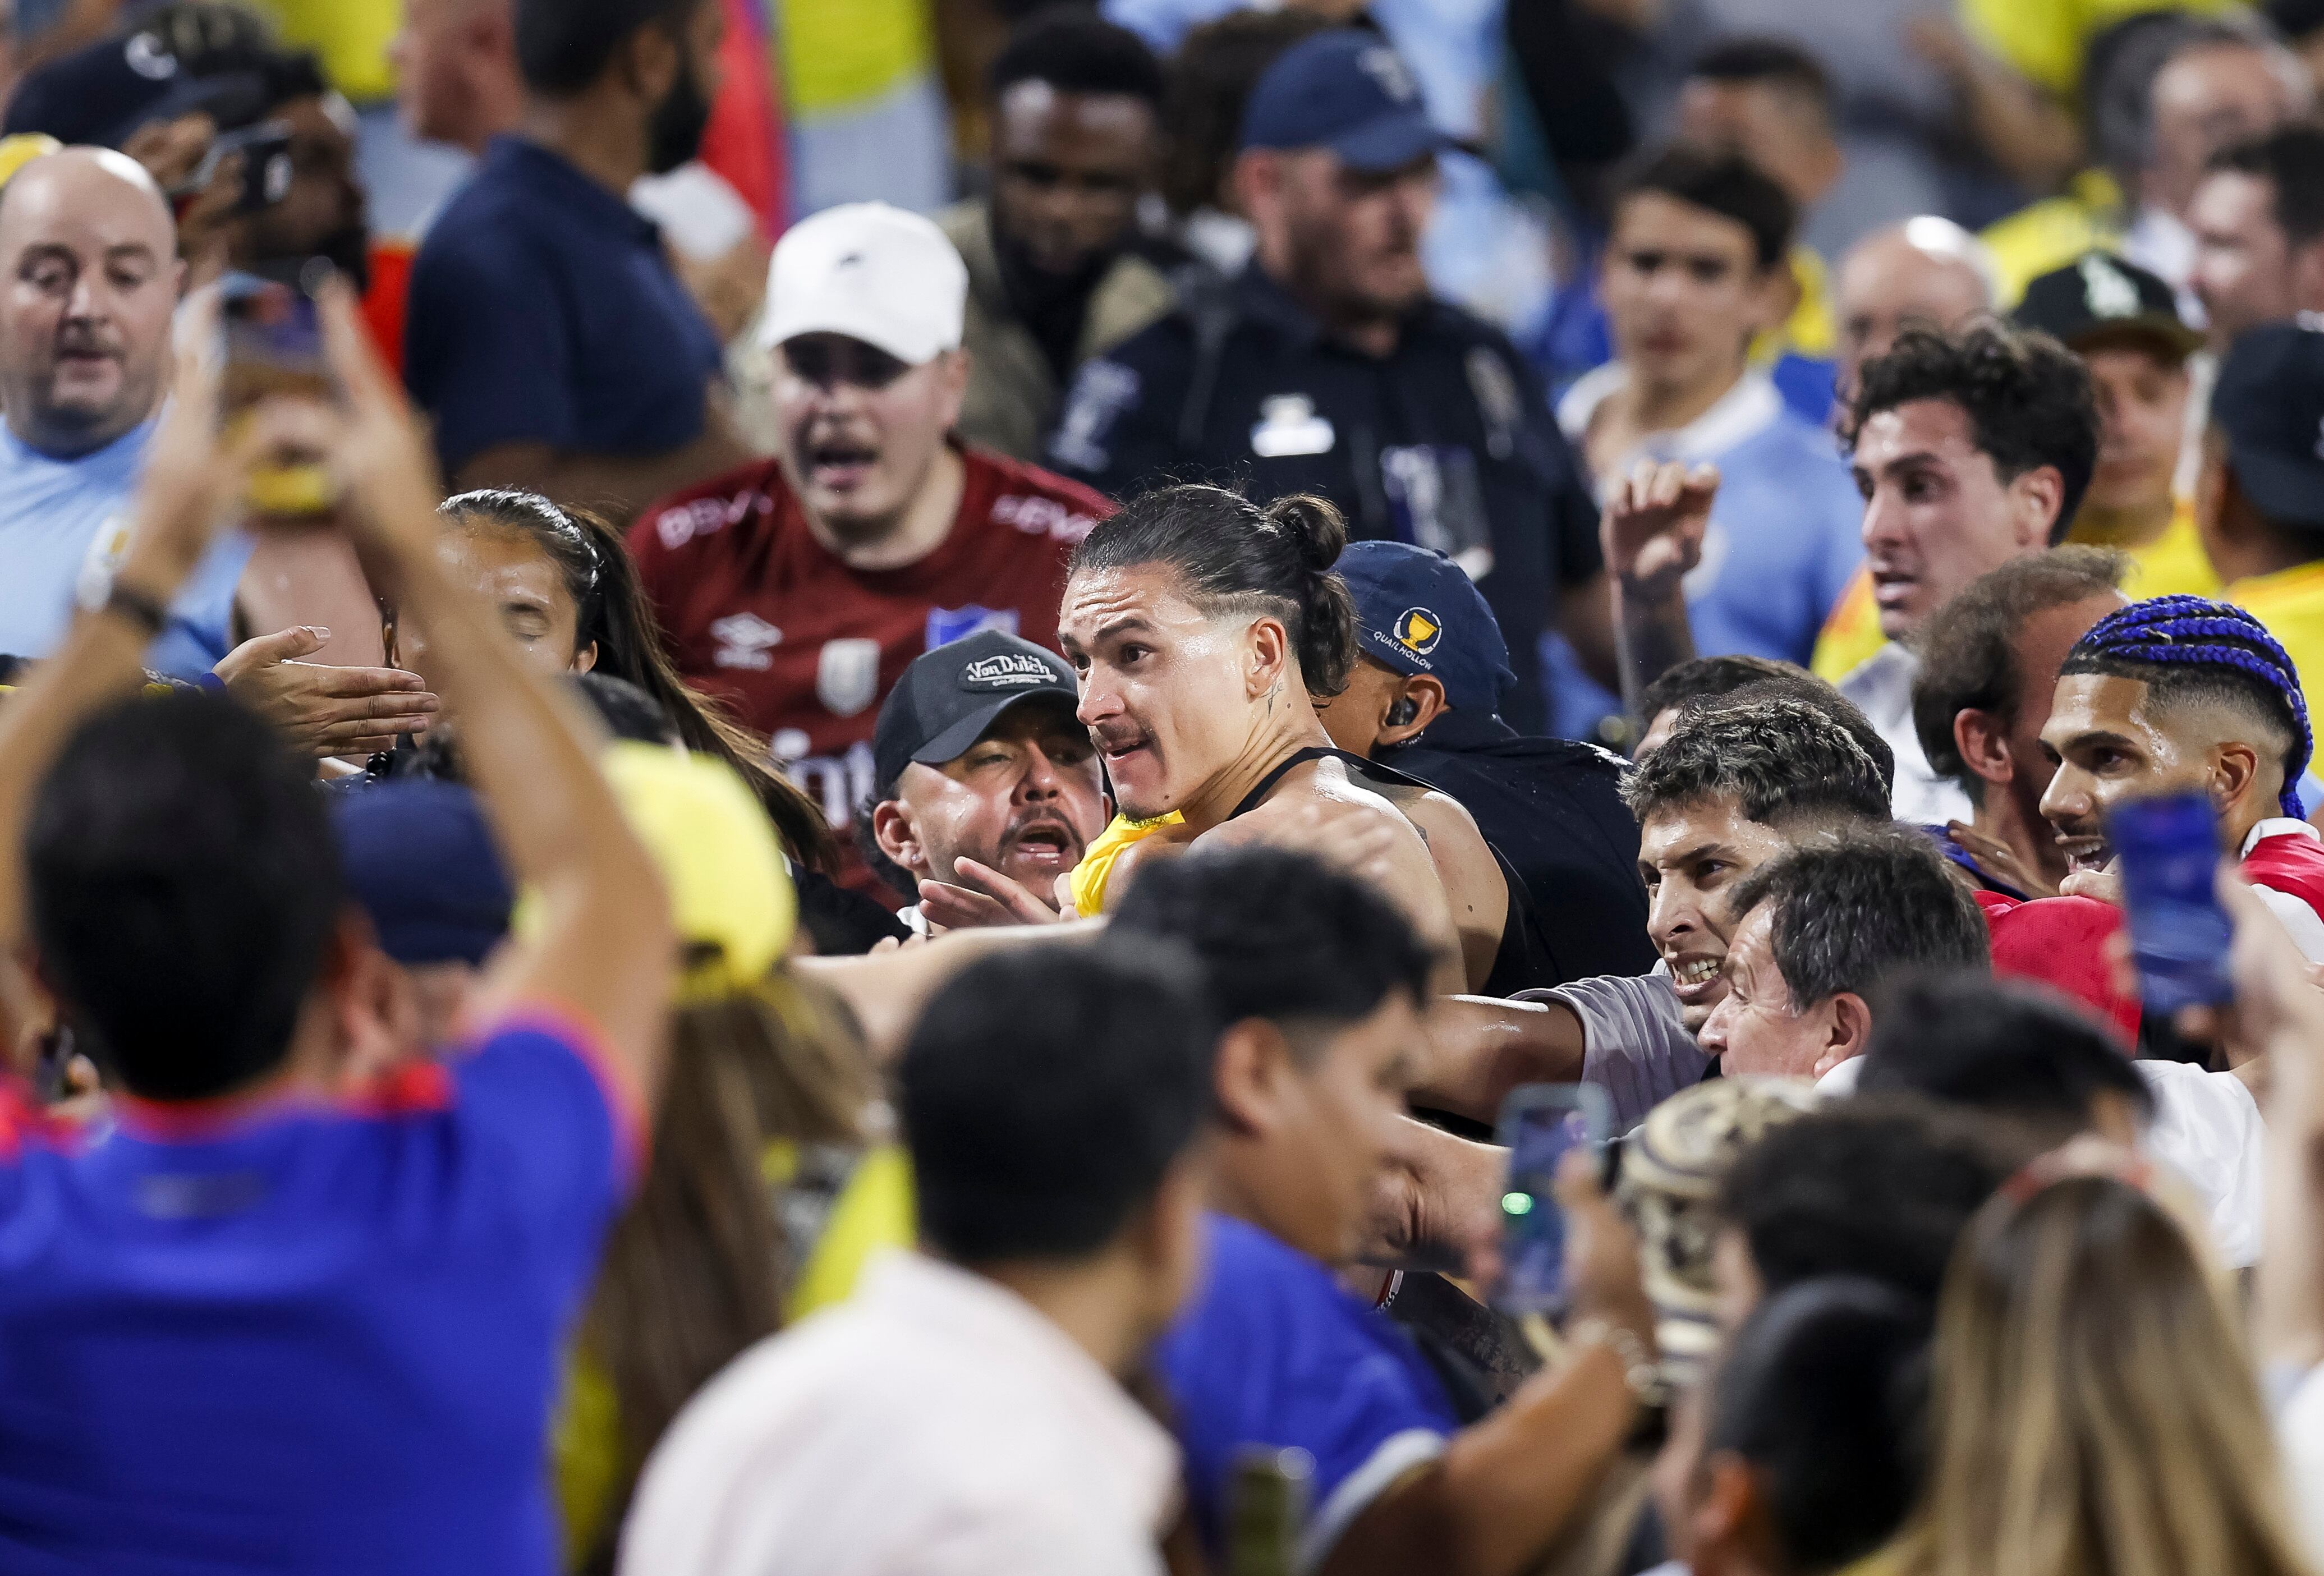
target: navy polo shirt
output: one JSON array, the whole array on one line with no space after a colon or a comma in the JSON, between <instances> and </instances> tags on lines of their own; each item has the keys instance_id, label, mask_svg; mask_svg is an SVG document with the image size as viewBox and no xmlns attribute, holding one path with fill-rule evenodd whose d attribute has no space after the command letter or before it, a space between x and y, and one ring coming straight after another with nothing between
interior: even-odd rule
<instances>
[{"instance_id":1,"label":"navy polo shirt","mask_svg":"<svg viewBox=\"0 0 2324 1576\"><path fill-rule=\"evenodd\" d=\"M640 457L683 447L704 430L706 388L722 366L722 346L668 262L658 226L559 155L517 137L495 138L472 180L455 195L429 232L413 266L407 322L405 374L412 396L433 417L438 457L448 478L473 457L500 444L534 442L573 453Z\"/></svg>"}]
</instances>

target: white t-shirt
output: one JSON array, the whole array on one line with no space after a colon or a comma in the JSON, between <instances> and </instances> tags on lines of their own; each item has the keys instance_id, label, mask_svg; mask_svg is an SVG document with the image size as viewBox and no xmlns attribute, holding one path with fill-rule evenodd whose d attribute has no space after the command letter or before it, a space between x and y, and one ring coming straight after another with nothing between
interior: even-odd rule
<instances>
[{"instance_id":1,"label":"white t-shirt","mask_svg":"<svg viewBox=\"0 0 2324 1576\"><path fill-rule=\"evenodd\" d=\"M1891 809L1895 820L1914 825L1941 825L1950 821L1971 822L1975 812L1961 787L1934 773L1921 744L1913 713L1912 690L1918 668L1918 657L1903 643L1891 641L1840 678L1836 687L1861 710L1881 738L1889 744L1895 760Z\"/></svg>"},{"instance_id":2,"label":"white t-shirt","mask_svg":"<svg viewBox=\"0 0 2324 1576\"><path fill-rule=\"evenodd\" d=\"M684 1409L646 1464L622 1542L619 1571L635 1576L1160 1576L1158 1525L1178 1487L1176 1444L1093 1359L1028 1304L995 1282L915 1253L895 1252L873 1263L853 1297L752 1347L714 1378Z\"/></svg>"},{"instance_id":3,"label":"white t-shirt","mask_svg":"<svg viewBox=\"0 0 2324 1576\"><path fill-rule=\"evenodd\" d=\"M2135 1061L2154 1100L2154 1114L2143 1145L2148 1156L2177 1171L2204 1205L2217 1252L2233 1268L2255 1265L2260 1256L2264 1128L2257 1102L2241 1079L2229 1073L2212 1073L2189 1064L2161 1060ZM1817 1082L1818 1092L1827 1098L1854 1093L1862 1068L1861 1056L1845 1061Z\"/></svg>"}]
</instances>

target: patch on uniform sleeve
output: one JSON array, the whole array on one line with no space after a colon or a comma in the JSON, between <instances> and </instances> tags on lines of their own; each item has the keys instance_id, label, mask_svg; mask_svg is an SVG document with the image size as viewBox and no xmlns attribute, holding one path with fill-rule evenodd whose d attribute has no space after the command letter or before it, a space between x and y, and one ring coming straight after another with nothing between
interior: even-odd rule
<instances>
[{"instance_id":1,"label":"patch on uniform sleeve","mask_svg":"<svg viewBox=\"0 0 2324 1576\"><path fill-rule=\"evenodd\" d=\"M1102 471L1111 459L1104 444L1120 413L1135 401L1142 385L1139 373L1116 361L1101 358L1085 363L1076 376L1068 395L1061 421L1050 445L1050 457L1059 464L1086 471Z\"/></svg>"}]
</instances>

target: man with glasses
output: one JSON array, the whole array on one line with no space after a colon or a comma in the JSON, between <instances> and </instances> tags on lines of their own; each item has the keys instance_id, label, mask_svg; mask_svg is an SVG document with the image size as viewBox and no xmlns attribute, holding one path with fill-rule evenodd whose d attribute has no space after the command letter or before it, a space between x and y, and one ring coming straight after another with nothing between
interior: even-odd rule
<instances>
[{"instance_id":1,"label":"man with glasses","mask_svg":"<svg viewBox=\"0 0 2324 1576\"><path fill-rule=\"evenodd\" d=\"M960 346L968 276L958 253L932 222L882 204L829 208L788 231L775 251L764 335L774 351L779 452L648 508L630 538L642 576L685 678L726 702L741 723L770 737L777 759L820 802L845 847L852 814L878 787L872 738L881 703L917 656L983 630L1000 630L1054 649L1066 553L1111 506L1081 484L954 439L969 371ZM848 879L862 890L882 890L851 853Z\"/></svg>"}]
</instances>

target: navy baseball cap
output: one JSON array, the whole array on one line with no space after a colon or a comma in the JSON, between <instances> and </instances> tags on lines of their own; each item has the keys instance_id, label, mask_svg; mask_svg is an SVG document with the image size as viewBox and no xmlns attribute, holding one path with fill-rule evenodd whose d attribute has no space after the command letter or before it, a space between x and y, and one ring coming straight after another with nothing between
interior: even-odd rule
<instances>
[{"instance_id":1,"label":"navy baseball cap","mask_svg":"<svg viewBox=\"0 0 2324 1576\"><path fill-rule=\"evenodd\" d=\"M2239 336L2223 360L2211 401L2209 419L2227 439L2236 484L2265 518L2282 525L2324 531L2324 318L2304 313L2299 321L2263 326Z\"/></svg>"},{"instance_id":2,"label":"navy baseball cap","mask_svg":"<svg viewBox=\"0 0 2324 1576\"><path fill-rule=\"evenodd\" d=\"M255 121L278 99L268 73L285 59L254 40L193 41L203 51L198 70L181 58L179 45L155 30L143 30L105 40L50 61L25 76L11 97L1 132L48 134L67 143L119 147L144 124L198 112L210 114L223 131Z\"/></svg>"},{"instance_id":3,"label":"navy baseball cap","mask_svg":"<svg viewBox=\"0 0 2324 1576\"><path fill-rule=\"evenodd\" d=\"M1353 29L1335 29L1314 34L1289 48L1266 69L1252 90L1243 117L1240 146L1244 150L1328 148L1351 168L1366 172L1388 172L1454 145L1454 140L1430 121L1412 73L1394 49L1376 34Z\"/></svg>"},{"instance_id":4,"label":"navy baseball cap","mask_svg":"<svg viewBox=\"0 0 2324 1576\"><path fill-rule=\"evenodd\" d=\"M925 652L909 664L882 705L875 725L873 749L878 794L884 797L892 791L905 767L914 761L939 767L964 753L1007 710L1035 696L1063 703L1069 712L1078 705L1078 684L1073 669L1055 652L1004 631L986 630Z\"/></svg>"},{"instance_id":5,"label":"navy baseball cap","mask_svg":"<svg viewBox=\"0 0 2324 1576\"><path fill-rule=\"evenodd\" d=\"M1350 543L1334 567L1349 586L1355 603L1359 653L1407 676L1431 675L1442 683L1452 708L1485 714L1498 714L1502 695L1517 682L1495 615L1465 572L1443 553L1396 541L1365 540Z\"/></svg>"},{"instance_id":6,"label":"navy baseball cap","mask_svg":"<svg viewBox=\"0 0 2324 1576\"><path fill-rule=\"evenodd\" d=\"M508 930L514 895L479 805L472 791L457 784L429 779L398 779L343 790L333 807L334 827L348 891L369 917L382 951L407 966L453 961L479 964Z\"/></svg>"}]
</instances>

